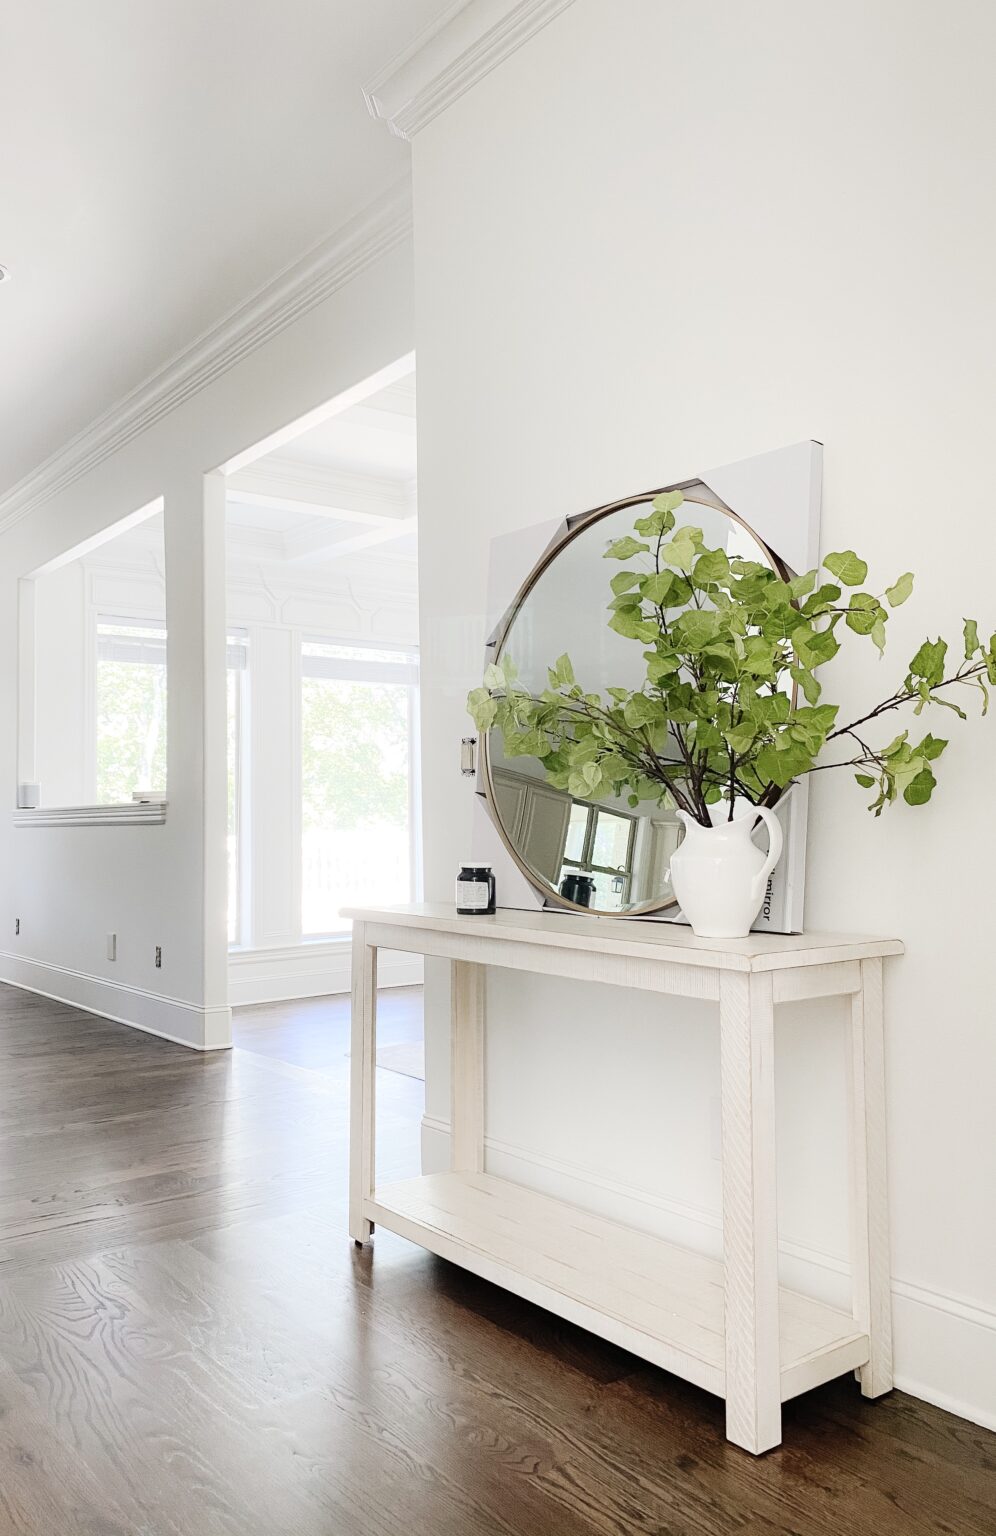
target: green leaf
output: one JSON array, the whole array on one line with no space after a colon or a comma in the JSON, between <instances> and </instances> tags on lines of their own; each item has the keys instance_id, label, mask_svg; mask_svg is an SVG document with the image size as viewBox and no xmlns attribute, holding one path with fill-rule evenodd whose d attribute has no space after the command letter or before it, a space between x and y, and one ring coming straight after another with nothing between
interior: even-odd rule
<instances>
[{"instance_id":1,"label":"green leaf","mask_svg":"<svg viewBox=\"0 0 996 1536\"><path fill-rule=\"evenodd\" d=\"M788 583L792 598L797 600L807 596L814 591L817 574L817 570L812 570L794 578Z\"/></svg>"},{"instance_id":2,"label":"green leaf","mask_svg":"<svg viewBox=\"0 0 996 1536\"><path fill-rule=\"evenodd\" d=\"M646 600L658 606L662 605L678 578L673 570L665 570L640 579L640 595Z\"/></svg>"},{"instance_id":3,"label":"green leaf","mask_svg":"<svg viewBox=\"0 0 996 1536\"><path fill-rule=\"evenodd\" d=\"M682 613L671 628L671 632L693 651L698 650L716 638L720 627L720 616L717 611L710 609L699 610L691 609Z\"/></svg>"},{"instance_id":4,"label":"green leaf","mask_svg":"<svg viewBox=\"0 0 996 1536\"><path fill-rule=\"evenodd\" d=\"M469 693L467 701L467 709L479 731L486 732L490 729L496 718L498 706L486 687L477 687Z\"/></svg>"},{"instance_id":5,"label":"green leaf","mask_svg":"<svg viewBox=\"0 0 996 1536\"><path fill-rule=\"evenodd\" d=\"M503 667L499 664L492 663L487 666L484 675L484 686L489 689L503 690L507 684Z\"/></svg>"},{"instance_id":6,"label":"green leaf","mask_svg":"<svg viewBox=\"0 0 996 1536\"><path fill-rule=\"evenodd\" d=\"M641 579L641 573L632 571L621 571L611 578L610 585L614 594L618 596L628 591L639 583Z\"/></svg>"},{"instance_id":7,"label":"green leaf","mask_svg":"<svg viewBox=\"0 0 996 1536\"><path fill-rule=\"evenodd\" d=\"M636 553L649 552L649 545L635 539L629 534L610 543L604 553L604 558L611 559L627 559Z\"/></svg>"},{"instance_id":8,"label":"green leaf","mask_svg":"<svg viewBox=\"0 0 996 1536\"><path fill-rule=\"evenodd\" d=\"M878 649L880 656L884 653L886 642L886 635L884 617L886 616L880 614L876 619L871 631L871 639Z\"/></svg>"},{"instance_id":9,"label":"green leaf","mask_svg":"<svg viewBox=\"0 0 996 1536\"><path fill-rule=\"evenodd\" d=\"M852 610L847 611L845 622L848 628L860 635L870 635L879 619L876 613L865 609Z\"/></svg>"},{"instance_id":10,"label":"green leaf","mask_svg":"<svg viewBox=\"0 0 996 1536\"><path fill-rule=\"evenodd\" d=\"M965 619L963 632L964 636L965 658L970 660L980 648L980 644L977 621L973 619Z\"/></svg>"},{"instance_id":11,"label":"green leaf","mask_svg":"<svg viewBox=\"0 0 996 1536\"><path fill-rule=\"evenodd\" d=\"M696 556L697 542L694 535L698 534L698 540L701 540L701 530L685 527L680 527L670 541L660 547L660 559L686 573L690 571Z\"/></svg>"},{"instance_id":12,"label":"green leaf","mask_svg":"<svg viewBox=\"0 0 996 1536\"><path fill-rule=\"evenodd\" d=\"M806 601L801 610L802 614L807 618L818 616L837 603L842 594L841 588L832 584L824 584Z\"/></svg>"},{"instance_id":13,"label":"green leaf","mask_svg":"<svg viewBox=\"0 0 996 1536\"><path fill-rule=\"evenodd\" d=\"M634 693L623 707L623 714L627 725L634 729L638 728L659 717L661 712L661 706L641 693Z\"/></svg>"},{"instance_id":14,"label":"green leaf","mask_svg":"<svg viewBox=\"0 0 996 1536\"><path fill-rule=\"evenodd\" d=\"M549 756L552 750L551 745L544 731L540 729L534 729L523 734L520 743L521 754L542 758Z\"/></svg>"},{"instance_id":15,"label":"green leaf","mask_svg":"<svg viewBox=\"0 0 996 1536\"><path fill-rule=\"evenodd\" d=\"M912 572L906 572L898 578L894 585L886 589L885 595L891 607L898 607L907 600L913 591L914 581L914 576Z\"/></svg>"},{"instance_id":16,"label":"green leaf","mask_svg":"<svg viewBox=\"0 0 996 1536\"><path fill-rule=\"evenodd\" d=\"M654 497L652 504L655 511L674 514L684 502L683 493L679 490L663 491Z\"/></svg>"},{"instance_id":17,"label":"green leaf","mask_svg":"<svg viewBox=\"0 0 996 1536\"><path fill-rule=\"evenodd\" d=\"M730 748L738 755L747 752L753 744L757 736L757 732L754 726L748 723L743 723L723 733Z\"/></svg>"},{"instance_id":18,"label":"green leaf","mask_svg":"<svg viewBox=\"0 0 996 1536\"><path fill-rule=\"evenodd\" d=\"M609 627L625 637L653 642L658 638L660 632L657 625L642 618L642 610L638 605L617 610L609 622Z\"/></svg>"},{"instance_id":19,"label":"green leaf","mask_svg":"<svg viewBox=\"0 0 996 1536\"><path fill-rule=\"evenodd\" d=\"M928 733L914 750L928 761L934 760L941 755L949 743L947 739L937 738Z\"/></svg>"},{"instance_id":20,"label":"green leaf","mask_svg":"<svg viewBox=\"0 0 996 1536\"><path fill-rule=\"evenodd\" d=\"M803 624L794 629L790 637L792 645L800 662L806 667L811 669L832 659L839 649L839 645L831 629L813 630L811 626Z\"/></svg>"},{"instance_id":21,"label":"green leaf","mask_svg":"<svg viewBox=\"0 0 996 1536\"><path fill-rule=\"evenodd\" d=\"M813 755L799 743L789 742L780 749L777 743L765 748L758 755L756 766L758 774L763 779L784 789L793 778L810 770L813 765Z\"/></svg>"},{"instance_id":22,"label":"green leaf","mask_svg":"<svg viewBox=\"0 0 996 1536\"><path fill-rule=\"evenodd\" d=\"M647 658L647 676L652 683L659 684L666 678L680 670L682 664L679 656L673 655L650 653Z\"/></svg>"},{"instance_id":23,"label":"green leaf","mask_svg":"<svg viewBox=\"0 0 996 1536\"><path fill-rule=\"evenodd\" d=\"M940 638L934 642L925 640L910 663L910 675L916 678L923 678L930 687L935 687L943 680L944 664L947 648L946 642Z\"/></svg>"},{"instance_id":24,"label":"green leaf","mask_svg":"<svg viewBox=\"0 0 996 1536\"><path fill-rule=\"evenodd\" d=\"M773 643L758 635L749 635L744 643L745 654L742 665L747 672L756 678L770 679L774 677L775 647Z\"/></svg>"},{"instance_id":25,"label":"green leaf","mask_svg":"<svg viewBox=\"0 0 996 1536\"><path fill-rule=\"evenodd\" d=\"M695 562L692 573L695 581L701 584L709 584L724 581L730 576L730 564L726 552L721 549L704 551Z\"/></svg>"},{"instance_id":26,"label":"green leaf","mask_svg":"<svg viewBox=\"0 0 996 1536\"><path fill-rule=\"evenodd\" d=\"M821 685L813 673L800 666L789 666L789 673L792 678L799 686L809 704L817 704L822 690Z\"/></svg>"},{"instance_id":27,"label":"green leaf","mask_svg":"<svg viewBox=\"0 0 996 1536\"><path fill-rule=\"evenodd\" d=\"M822 562L824 567L847 587L859 586L866 578L868 570L867 563L858 557L852 549L827 555Z\"/></svg>"},{"instance_id":28,"label":"green leaf","mask_svg":"<svg viewBox=\"0 0 996 1536\"><path fill-rule=\"evenodd\" d=\"M862 788L870 788L874 786L876 781L872 776L858 772L855 776L856 781Z\"/></svg>"},{"instance_id":29,"label":"green leaf","mask_svg":"<svg viewBox=\"0 0 996 1536\"><path fill-rule=\"evenodd\" d=\"M672 529L675 523L675 512L683 499L680 492L663 493L654 498L652 504L653 510L650 515L635 520L634 526L637 532L643 535L658 538Z\"/></svg>"},{"instance_id":30,"label":"green leaf","mask_svg":"<svg viewBox=\"0 0 996 1536\"><path fill-rule=\"evenodd\" d=\"M553 673L556 678L555 686L571 687L575 684L576 680L572 664L568 653L563 653L555 662Z\"/></svg>"},{"instance_id":31,"label":"green leaf","mask_svg":"<svg viewBox=\"0 0 996 1536\"><path fill-rule=\"evenodd\" d=\"M909 805L917 805L925 803L931 798L932 791L936 785L936 780L929 767L924 766L903 790L903 797Z\"/></svg>"}]
</instances>

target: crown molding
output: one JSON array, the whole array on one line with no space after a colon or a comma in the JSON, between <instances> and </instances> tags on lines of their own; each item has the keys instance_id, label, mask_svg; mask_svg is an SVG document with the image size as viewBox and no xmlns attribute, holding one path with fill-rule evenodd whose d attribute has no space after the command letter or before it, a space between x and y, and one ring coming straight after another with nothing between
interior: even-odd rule
<instances>
[{"instance_id":1,"label":"crown molding","mask_svg":"<svg viewBox=\"0 0 996 1536\"><path fill-rule=\"evenodd\" d=\"M406 178L286 268L228 313L0 497L0 534L13 527L46 501L62 491L317 306L406 239L412 231L411 188Z\"/></svg>"},{"instance_id":2,"label":"crown molding","mask_svg":"<svg viewBox=\"0 0 996 1536\"><path fill-rule=\"evenodd\" d=\"M432 24L416 36L410 46L386 64L366 85L363 92L370 114L384 121L394 135L407 141L574 2L571 0L457 0Z\"/></svg>"}]
</instances>

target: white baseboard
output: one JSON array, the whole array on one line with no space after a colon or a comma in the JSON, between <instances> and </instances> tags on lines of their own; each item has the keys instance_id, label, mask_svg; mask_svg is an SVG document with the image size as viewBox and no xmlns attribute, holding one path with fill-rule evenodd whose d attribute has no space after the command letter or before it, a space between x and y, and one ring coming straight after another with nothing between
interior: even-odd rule
<instances>
[{"instance_id":1,"label":"white baseboard","mask_svg":"<svg viewBox=\"0 0 996 1536\"><path fill-rule=\"evenodd\" d=\"M229 951L229 1000L232 1007L345 993L351 989L351 952L349 942L321 941L275 947ZM378 956L378 984L380 988L419 985L423 982L423 963L420 955L381 951Z\"/></svg>"},{"instance_id":2,"label":"white baseboard","mask_svg":"<svg viewBox=\"0 0 996 1536\"><path fill-rule=\"evenodd\" d=\"M204 1007L53 964L0 951L0 981L197 1050L225 1049L231 1045L231 1012L229 1007Z\"/></svg>"},{"instance_id":3,"label":"white baseboard","mask_svg":"<svg viewBox=\"0 0 996 1536\"><path fill-rule=\"evenodd\" d=\"M892 1286L894 1325L895 1385L912 1395L988 1429L996 1430L996 1311L895 1277ZM721 1257L722 1246L720 1215L608 1178L592 1170L485 1137L487 1169L493 1173L693 1249ZM850 1270L846 1259L782 1239L779 1245L781 1283L849 1311L850 1304ZM422 1118L422 1166L426 1173L449 1169L449 1122L427 1115Z\"/></svg>"}]
</instances>

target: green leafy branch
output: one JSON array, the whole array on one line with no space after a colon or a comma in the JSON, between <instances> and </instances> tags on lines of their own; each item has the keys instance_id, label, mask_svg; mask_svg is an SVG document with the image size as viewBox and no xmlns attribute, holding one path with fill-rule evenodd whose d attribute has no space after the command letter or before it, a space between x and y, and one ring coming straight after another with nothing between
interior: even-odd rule
<instances>
[{"instance_id":1,"label":"green leafy branch","mask_svg":"<svg viewBox=\"0 0 996 1536\"><path fill-rule=\"evenodd\" d=\"M503 652L467 700L479 731L500 730L506 755L540 759L550 785L586 800L625 795L633 808L645 800L679 807L709 826L709 805L723 797L771 806L792 782L810 772L850 766L860 786L877 791L870 807L876 814L899 797L914 805L928 801L936 782L933 767L948 741L928 733L915 742L906 729L883 747L866 740L866 727L891 711L910 705L917 716L930 704L966 714L948 692L967 687L979 693L984 714L996 675L996 634L983 643L975 620L964 621L964 659L949 672L945 640L923 641L896 691L850 723L838 724L839 706L823 703L818 671L837 654L846 631L884 651L889 613L910 598L915 578L907 571L879 595L865 590L868 566L853 550L828 554L818 568L787 580L766 564L706 548L701 528L675 524L682 493L669 491L655 498L650 515L635 520L633 532L609 543L604 557L624 565L610 580L609 626L641 646L646 675L642 688L608 687L604 695L584 690L566 653L548 669L548 686L537 694L521 683L512 657Z\"/></svg>"}]
</instances>

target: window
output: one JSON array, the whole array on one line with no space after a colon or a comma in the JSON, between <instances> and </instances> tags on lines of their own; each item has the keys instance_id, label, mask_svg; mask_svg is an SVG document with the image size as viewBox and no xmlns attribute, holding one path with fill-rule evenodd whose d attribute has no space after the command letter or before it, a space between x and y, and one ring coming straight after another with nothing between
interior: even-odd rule
<instances>
[{"instance_id":1,"label":"window","mask_svg":"<svg viewBox=\"0 0 996 1536\"><path fill-rule=\"evenodd\" d=\"M571 872L589 874L594 880L595 894L592 904L603 910L620 910L629 903L636 824L635 818L594 805L574 801L571 808L560 879Z\"/></svg>"},{"instance_id":2,"label":"window","mask_svg":"<svg viewBox=\"0 0 996 1536\"><path fill-rule=\"evenodd\" d=\"M167 674L164 503L161 498L114 522L20 579L18 589L18 707L17 778L20 806L44 817L47 810L122 810L94 819L108 824L165 819L133 804L135 798L165 799L167 788Z\"/></svg>"},{"instance_id":3,"label":"window","mask_svg":"<svg viewBox=\"0 0 996 1536\"><path fill-rule=\"evenodd\" d=\"M340 912L347 906L411 901L417 882L415 847L417 751L417 652L408 648L377 648L306 639L302 642L301 723L302 931L309 936L345 932L349 925Z\"/></svg>"},{"instance_id":4,"label":"window","mask_svg":"<svg viewBox=\"0 0 996 1536\"><path fill-rule=\"evenodd\" d=\"M247 811L247 798L245 794L245 753L244 749L248 696L249 643L247 631L230 629L227 638L227 853L228 888L227 916L229 945L240 944L243 930L243 850L242 823Z\"/></svg>"},{"instance_id":5,"label":"window","mask_svg":"<svg viewBox=\"0 0 996 1536\"><path fill-rule=\"evenodd\" d=\"M137 791L166 792L167 677L165 624L137 619L97 617L95 715L95 787L97 804L120 804L129 802Z\"/></svg>"}]
</instances>

